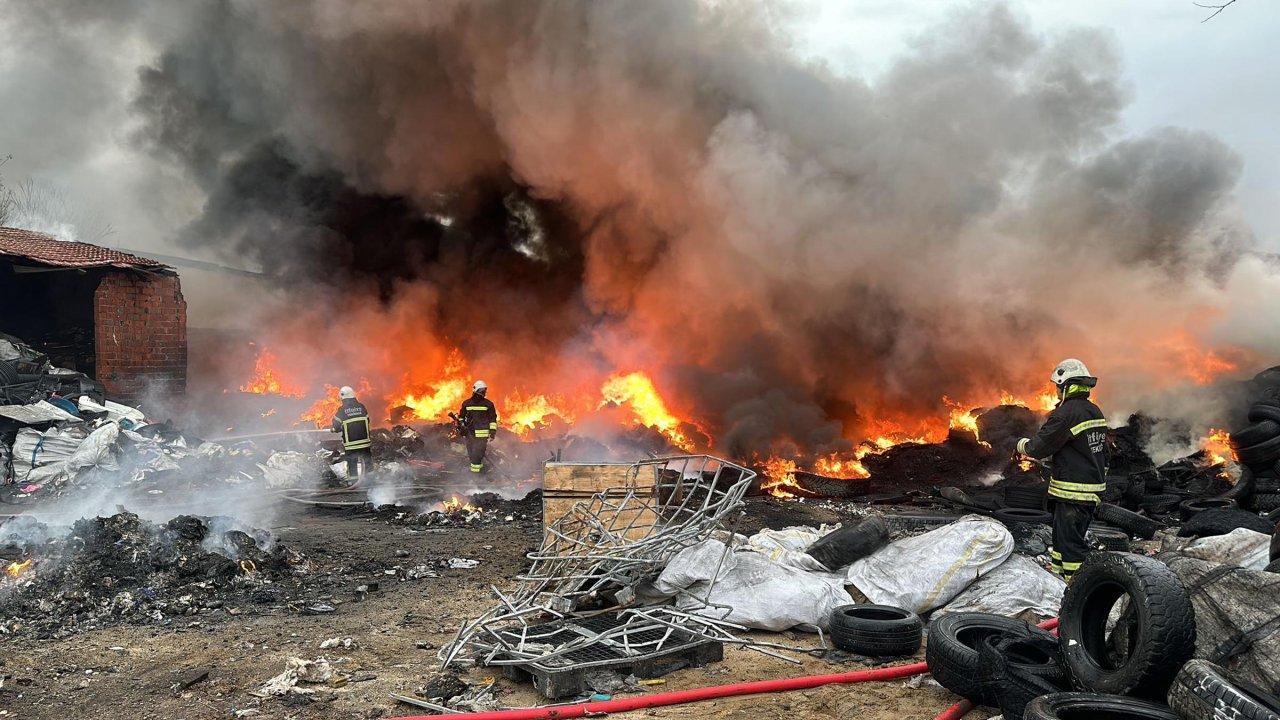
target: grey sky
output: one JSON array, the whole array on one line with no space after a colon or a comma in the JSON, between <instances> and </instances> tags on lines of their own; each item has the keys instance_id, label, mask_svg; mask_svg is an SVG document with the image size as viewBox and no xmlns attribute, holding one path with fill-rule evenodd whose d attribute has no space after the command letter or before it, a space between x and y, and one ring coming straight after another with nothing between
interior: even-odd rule
<instances>
[{"instance_id":1,"label":"grey sky","mask_svg":"<svg viewBox=\"0 0 1280 720\"><path fill-rule=\"evenodd\" d=\"M1244 159L1244 173L1237 191L1241 213L1265 247L1280 251L1280 135L1275 128L1280 107L1280 72L1276 72L1275 43L1280 34L1280 6L1265 0L1240 0L1209 22L1202 22L1210 13L1187 0L1023 0L1009 3L1030 18L1035 29L1047 34L1082 25L1108 29L1118 39L1132 98L1124 113L1125 132L1139 132L1168 125L1209 131L1231 146ZM817 0L796 3L800 9L793 23L798 50L826 60L837 71L873 76L910 43L917 30L932 25L959 3L924 0Z\"/></svg>"}]
</instances>

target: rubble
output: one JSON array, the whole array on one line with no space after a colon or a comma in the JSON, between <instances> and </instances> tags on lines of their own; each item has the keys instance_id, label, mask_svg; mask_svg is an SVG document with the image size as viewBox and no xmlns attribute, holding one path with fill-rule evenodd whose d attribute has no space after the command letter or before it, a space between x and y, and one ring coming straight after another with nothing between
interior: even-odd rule
<instances>
[{"instance_id":1,"label":"rubble","mask_svg":"<svg viewBox=\"0 0 1280 720\"><path fill-rule=\"evenodd\" d=\"M176 517L163 525L151 524L128 512L77 521L66 536L50 535L42 524L29 522L21 533L6 524L0 534L0 546L6 553L19 552L33 564L22 573L0 581L0 632L31 631L42 637L121 622L166 623L174 617L218 610L232 604L277 603L279 582L308 573L307 558L272 541L269 533L239 526L229 518Z\"/></svg>"}]
</instances>

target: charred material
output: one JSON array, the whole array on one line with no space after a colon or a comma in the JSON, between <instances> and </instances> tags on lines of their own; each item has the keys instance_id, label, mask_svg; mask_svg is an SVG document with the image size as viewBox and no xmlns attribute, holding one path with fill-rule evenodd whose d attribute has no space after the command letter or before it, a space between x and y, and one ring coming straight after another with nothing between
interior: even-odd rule
<instances>
[{"instance_id":1,"label":"charred material","mask_svg":"<svg viewBox=\"0 0 1280 720\"><path fill-rule=\"evenodd\" d=\"M8 527L0 548L8 556L20 555L32 561L21 574L0 580L0 593L5 608L3 626L6 633L27 629L41 636L60 635L75 629L104 626L122 622L164 623L168 617L195 614L202 609L216 609L232 601L245 604L279 602L277 582L307 574L307 558L274 542L268 532L246 527L229 518L202 518L179 515L163 525L152 524L124 511L112 516L78 520L66 536L50 539L30 522L21 537Z\"/></svg>"}]
</instances>

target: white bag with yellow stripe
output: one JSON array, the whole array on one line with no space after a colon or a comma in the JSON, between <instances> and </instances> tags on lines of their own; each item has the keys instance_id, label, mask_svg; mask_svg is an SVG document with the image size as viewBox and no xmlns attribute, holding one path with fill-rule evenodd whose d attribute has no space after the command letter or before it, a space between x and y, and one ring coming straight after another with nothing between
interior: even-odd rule
<instances>
[{"instance_id":1,"label":"white bag with yellow stripe","mask_svg":"<svg viewBox=\"0 0 1280 720\"><path fill-rule=\"evenodd\" d=\"M845 574L847 584L854 586L873 603L888 605L924 613L946 604L976 580L1002 564L1013 553L1014 539L1005 526L993 519L977 515L967 515L953 523L918 536L893 542L849 566Z\"/></svg>"}]
</instances>

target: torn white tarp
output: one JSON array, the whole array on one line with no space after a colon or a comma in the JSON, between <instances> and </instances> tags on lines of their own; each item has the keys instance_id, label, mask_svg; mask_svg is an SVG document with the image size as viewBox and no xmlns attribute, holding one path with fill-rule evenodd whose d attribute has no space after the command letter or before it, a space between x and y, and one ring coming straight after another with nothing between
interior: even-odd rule
<instances>
[{"instance_id":1,"label":"torn white tarp","mask_svg":"<svg viewBox=\"0 0 1280 720\"><path fill-rule=\"evenodd\" d=\"M13 448L14 475L18 481L35 483L50 480L59 480L71 477L83 470L95 466L110 470L118 469L111 452L119 436L120 428L116 423L106 423L82 439L76 432L54 428L42 433L30 428L19 429Z\"/></svg>"},{"instance_id":2,"label":"torn white tarp","mask_svg":"<svg viewBox=\"0 0 1280 720\"><path fill-rule=\"evenodd\" d=\"M1030 611L1043 618L1057 617L1066 583L1059 577L1046 570L1029 557L1013 554L1003 563L974 582L943 607L936 611L935 615L957 612L980 612L1012 617Z\"/></svg>"},{"instance_id":3,"label":"torn white tarp","mask_svg":"<svg viewBox=\"0 0 1280 720\"><path fill-rule=\"evenodd\" d=\"M740 624L747 627L777 631L804 625L826 627L832 610L839 605L852 603L852 599L843 587L843 579L836 575L808 572L773 561L763 554L749 550L727 553L722 542L711 539L685 549L673 557L651 589L668 596L679 593L675 603L682 609Z\"/></svg>"},{"instance_id":4,"label":"torn white tarp","mask_svg":"<svg viewBox=\"0 0 1280 720\"><path fill-rule=\"evenodd\" d=\"M265 464L259 464L268 486L274 488L308 486L323 475L324 465L315 455L294 451L275 452L268 458Z\"/></svg>"},{"instance_id":5,"label":"torn white tarp","mask_svg":"<svg viewBox=\"0 0 1280 720\"><path fill-rule=\"evenodd\" d=\"M1190 540L1183 538L1170 538L1164 543L1163 550L1172 551L1187 557L1254 570L1265 570L1270 561L1270 552L1271 536L1246 528L1237 528L1229 533Z\"/></svg>"},{"instance_id":6,"label":"torn white tarp","mask_svg":"<svg viewBox=\"0 0 1280 720\"><path fill-rule=\"evenodd\" d=\"M0 406L0 416L28 425L50 422L71 421L77 421L81 419L46 401L42 400L29 405L6 405Z\"/></svg>"},{"instance_id":7,"label":"torn white tarp","mask_svg":"<svg viewBox=\"0 0 1280 720\"><path fill-rule=\"evenodd\" d=\"M803 551L816 541L839 527L824 525L817 529L806 526L794 526L779 530L764 529L749 537L746 542L749 549L764 555L776 562L807 571L825 573L829 570L820 562Z\"/></svg>"},{"instance_id":8,"label":"torn white tarp","mask_svg":"<svg viewBox=\"0 0 1280 720\"><path fill-rule=\"evenodd\" d=\"M95 402L87 396L80 396L77 405L82 410L97 413L106 413L109 420L116 422L125 419L131 420L136 425L145 424L146 420L145 415L138 409L108 400L101 404Z\"/></svg>"},{"instance_id":9,"label":"torn white tarp","mask_svg":"<svg viewBox=\"0 0 1280 720\"><path fill-rule=\"evenodd\" d=\"M955 522L918 536L897 541L850 565L846 572L847 583L856 587L873 603L893 606L923 613L946 604L977 579L1000 565L1012 554L1014 542L1010 533L1000 522L982 516L968 515Z\"/></svg>"}]
</instances>

